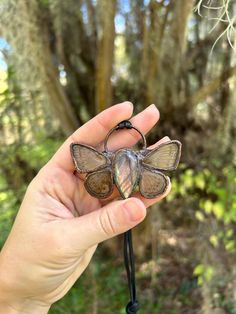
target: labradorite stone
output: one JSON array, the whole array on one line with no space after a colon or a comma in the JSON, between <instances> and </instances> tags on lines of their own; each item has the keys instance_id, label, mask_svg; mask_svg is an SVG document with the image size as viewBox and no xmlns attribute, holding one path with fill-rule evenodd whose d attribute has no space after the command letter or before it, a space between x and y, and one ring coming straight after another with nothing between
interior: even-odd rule
<instances>
[{"instance_id":1,"label":"labradorite stone","mask_svg":"<svg viewBox=\"0 0 236 314\"><path fill-rule=\"evenodd\" d=\"M120 149L116 154L114 160L114 168L115 182L119 191L120 191L122 197L124 198L128 198L132 193L135 186L136 185L139 173L138 170L138 160L136 154L132 151L128 149Z\"/></svg>"}]
</instances>

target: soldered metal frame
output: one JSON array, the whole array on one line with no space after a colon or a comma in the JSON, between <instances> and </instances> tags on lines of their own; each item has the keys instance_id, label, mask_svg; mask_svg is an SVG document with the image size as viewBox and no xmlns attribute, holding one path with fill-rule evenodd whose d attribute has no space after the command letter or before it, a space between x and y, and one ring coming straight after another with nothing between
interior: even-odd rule
<instances>
[{"instance_id":1,"label":"soldered metal frame","mask_svg":"<svg viewBox=\"0 0 236 314\"><path fill-rule=\"evenodd\" d=\"M73 161L75 165L76 171L80 173L87 173L84 184L86 189L89 194L97 198L106 199L113 193L114 189L114 183L123 199L126 198L117 181L115 173L115 165L114 161L118 153L122 151L129 151L137 157L137 161L138 173L137 178L133 185L132 191L130 193L129 197L133 194L140 182L144 174L142 168L147 171L160 175L164 178L165 182L165 186L163 190L161 190L159 194L155 193L155 195L147 193L141 190L139 185L139 191L142 196L146 198L154 198L161 195L165 193L168 188L169 182L169 177L162 173L162 171L171 171L176 169L178 165L180 159L181 153L181 143L176 140L171 140L163 143L157 146L157 148L151 149L147 149L147 144L146 139L144 135L138 128L134 127L130 121L126 120L120 123L109 131L105 138L104 143L104 151L102 152L97 151L94 147L88 145L75 142L70 145L70 149ZM116 131L123 129L133 129L139 133L143 144L142 150L136 151L130 148L122 148L115 151L116 152L109 151L108 146L108 141L111 135ZM167 169L159 169L151 165L145 164L143 161L149 156L155 153L157 149L158 149L169 144L173 144L175 143L178 147L178 149L175 161L173 165ZM86 169L82 169L78 167L78 162L74 154L74 145L79 145L85 148L92 150L96 154L102 156L106 159L106 163L98 166L92 170ZM110 172L110 178L112 180L108 183L110 186L110 191L105 195L99 195L91 189L88 183L88 179L95 174L99 174L106 170Z\"/></svg>"}]
</instances>

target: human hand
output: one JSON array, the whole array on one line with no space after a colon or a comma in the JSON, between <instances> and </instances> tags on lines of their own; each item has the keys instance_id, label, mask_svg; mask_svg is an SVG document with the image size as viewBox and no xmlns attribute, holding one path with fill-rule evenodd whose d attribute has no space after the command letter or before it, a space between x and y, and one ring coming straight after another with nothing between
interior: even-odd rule
<instances>
[{"instance_id":1,"label":"human hand","mask_svg":"<svg viewBox=\"0 0 236 314\"><path fill-rule=\"evenodd\" d=\"M99 114L72 134L59 149L49 162L44 166L30 184L28 188L12 229L8 238L0 254L0 313L47 313L51 304L63 297L86 268L92 257L98 243L122 233L132 228L143 220L146 214L146 208L159 200L168 194L170 186L165 194L155 199L145 199L139 194L126 200L118 200L109 202L96 199L89 195L85 189L82 180L74 172L74 166L70 153L70 143L75 142L81 142L102 150L102 143L109 130L123 120L130 119L133 112L133 107L131 103L126 102L113 106ZM159 118L159 111L152 105L131 119L133 125L146 134L155 125ZM137 132L125 130L113 135L108 146L113 150L134 145L139 138ZM162 142L170 139L164 138Z\"/></svg>"}]
</instances>

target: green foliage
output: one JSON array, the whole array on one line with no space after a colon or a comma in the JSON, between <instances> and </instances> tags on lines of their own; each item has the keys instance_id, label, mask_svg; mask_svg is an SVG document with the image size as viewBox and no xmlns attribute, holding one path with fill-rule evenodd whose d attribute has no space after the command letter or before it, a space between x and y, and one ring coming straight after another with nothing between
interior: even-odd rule
<instances>
[{"instance_id":1,"label":"green foliage","mask_svg":"<svg viewBox=\"0 0 236 314\"><path fill-rule=\"evenodd\" d=\"M21 160L25 162L30 165L30 169L34 169L37 171L47 162L56 150L60 143L59 139L55 140L55 139L46 138L45 134L41 134L37 139L36 143L29 145L22 145L16 150L13 145L7 146L7 151L6 158L2 160L2 166L8 167L6 166L12 165L10 169L12 170L13 176L17 176L21 170L14 166L16 156L20 156ZM11 190L5 177L1 175L0 180L0 231L1 229L0 238L0 249L5 241L7 236L9 233L22 198L24 193L27 186L27 182L16 191ZM26 171L23 168L22 171Z\"/></svg>"},{"instance_id":2,"label":"green foliage","mask_svg":"<svg viewBox=\"0 0 236 314\"><path fill-rule=\"evenodd\" d=\"M18 204L13 192L5 190L5 191L0 192L0 243L0 249L1 249L10 231L11 227L13 223L14 217L16 213ZM0 191L4 186L4 181L3 183L1 179L0 186Z\"/></svg>"},{"instance_id":3,"label":"green foliage","mask_svg":"<svg viewBox=\"0 0 236 314\"><path fill-rule=\"evenodd\" d=\"M233 164L225 167L220 175L216 172L215 174L207 169L202 169L198 172L196 172L192 169L187 168L183 171L178 179L172 179L172 192L168 199L170 201L179 195L183 197L192 196L190 197L198 200L198 207L195 212L195 217L201 222L206 222L209 217L216 219L220 223L224 224L227 228L226 233L226 238L232 237L234 233L234 229L229 229L231 224L236 223L236 195L235 191L236 165ZM216 244L216 240L212 238L212 241Z\"/></svg>"},{"instance_id":4,"label":"green foliage","mask_svg":"<svg viewBox=\"0 0 236 314\"><path fill-rule=\"evenodd\" d=\"M62 142L59 137L55 139L53 138L48 138L46 133L45 132L42 132L38 133L34 143L30 144L25 144L20 147L19 148L19 153L26 162L32 167L38 170L44 165L45 165L59 147Z\"/></svg>"},{"instance_id":5,"label":"green foliage","mask_svg":"<svg viewBox=\"0 0 236 314\"><path fill-rule=\"evenodd\" d=\"M193 274L197 276L198 278L198 284L201 285L202 285L204 281L210 281L213 277L214 273L214 269L213 267L208 265L209 266L202 265L204 264L198 264L194 269L194 270Z\"/></svg>"},{"instance_id":6,"label":"green foliage","mask_svg":"<svg viewBox=\"0 0 236 314\"><path fill-rule=\"evenodd\" d=\"M234 162L221 168L219 161L213 162L214 171L210 171L207 167L197 171L189 168L182 165L182 170L179 177L173 180L173 191L168 200L173 202L174 199L181 197L187 198L185 211L189 208L193 207L192 216L197 220L199 225L198 230L202 230L204 233L195 236L206 241L203 245L208 251L201 253L206 257L206 253L213 255L212 263L209 259L204 262L205 257L196 265L193 270L193 275L197 277L197 282L199 286L209 286L215 295L219 295L218 306L228 309L229 313L234 313L232 305L233 301L233 295L226 294L222 291L227 290L227 286L232 284L231 279L232 274L226 271L222 277L219 272L219 268L223 268L222 261L222 256L230 265L234 260L236 249L236 230L235 226L236 220L236 188L235 183L236 179L236 166ZM216 262L217 256L220 256L219 261Z\"/></svg>"}]
</instances>

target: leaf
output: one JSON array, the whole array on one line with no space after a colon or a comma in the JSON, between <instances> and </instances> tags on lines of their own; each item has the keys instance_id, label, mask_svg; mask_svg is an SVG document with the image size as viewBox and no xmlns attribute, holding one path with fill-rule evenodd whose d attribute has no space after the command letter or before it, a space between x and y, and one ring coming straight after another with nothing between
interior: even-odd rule
<instances>
[{"instance_id":1,"label":"leaf","mask_svg":"<svg viewBox=\"0 0 236 314\"><path fill-rule=\"evenodd\" d=\"M206 200L203 204L203 208L207 214L211 214L213 208L213 204L212 201L208 200Z\"/></svg>"},{"instance_id":2,"label":"leaf","mask_svg":"<svg viewBox=\"0 0 236 314\"><path fill-rule=\"evenodd\" d=\"M212 210L217 219L219 219L219 220L223 218L224 214L224 210L225 212L223 204L221 202L217 202L215 203L214 204L212 208Z\"/></svg>"},{"instance_id":3,"label":"leaf","mask_svg":"<svg viewBox=\"0 0 236 314\"><path fill-rule=\"evenodd\" d=\"M234 251L235 250L235 246L236 242L233 240L229 240L231 241L227 241L227 243L225 245L225 249L230 252Z\"/></svg>"},{"instance_id":4,"label":"leaf","mask_svg":"<svg viewBox=\"0 0 236 314\"><path fill-rule=\"evenodd\" d=\"M197 265L194 269L193 274L198 276L199 275L203 274L204 270L204 265L202 264Z\"/></svg>"},{"instance_id":5,"label":"leaf","mask_svg":"<svg viewBox=\"0 0 236 314\"><path fill-rule=\"evenodd\" d=\"M206 219L205 218L202 212L200 211L196 211L195 215L196 219L197 219L202 222Z\"/></svg>"},{"instance_id":6,"label":"leaf","mask_svg":"<svg viewBox=\"0 0 236 314\"><path fill-rule=\"evenodd\" d=\"M215 235L211 235L209 239L210 243L216 248L218 246L219 242L218 237Z\"/></svg>"}]
</instances>

